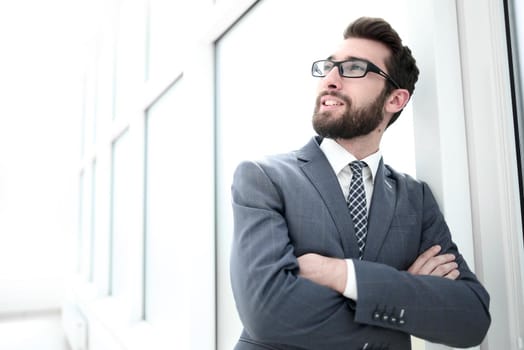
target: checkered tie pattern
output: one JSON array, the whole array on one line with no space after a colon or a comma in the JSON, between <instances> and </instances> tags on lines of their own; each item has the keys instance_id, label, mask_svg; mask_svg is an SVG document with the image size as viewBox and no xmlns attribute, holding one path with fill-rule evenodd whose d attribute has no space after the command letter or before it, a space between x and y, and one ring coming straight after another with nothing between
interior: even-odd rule
<instances>
[{"instance_id":1,"label":"checkered tie pattern","mask_svg":"<svg viewBox=\"0 0 524 350\"><path fill-rule=\"evenodd\" d=\"M352 172L352 176L348 198L348 206L353 222L359 250L359 259L362 259L366 242L367 228L367 213L366 198L362 173L362 169L368 165L362 161L352 161L349 165Z\"/></svg>"}]
</instances>

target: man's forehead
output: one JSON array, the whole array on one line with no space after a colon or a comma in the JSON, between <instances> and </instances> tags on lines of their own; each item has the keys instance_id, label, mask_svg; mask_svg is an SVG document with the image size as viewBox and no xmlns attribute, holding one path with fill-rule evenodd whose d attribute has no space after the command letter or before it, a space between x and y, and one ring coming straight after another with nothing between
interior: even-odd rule
<instances>
[{"instance_id":1,"label":"man's forehead","mask_svg":"<svg viewBox=\"0 0 524 350\"><path fill-rule=\"evenodd\" d=\"M326 58L329 60L335 61L339 61L358 60L367 60L367 58L360 56L348 55L344 57L345 56L341 56L331 55Z\"/></svg>"},{"instance_id":2,"label":"man's forehead","mask_svg":"<svg viewBox=\"0 0 524 350\"><path fill-rule=\"evenodd\" d=\"M336 49L330 56L331 60L340 61L355 58L364 59L368 60L376 64L383 65L390 54L390 51L388 47L381 43L373 40L360 38L349 38L342 41Z\"/></svg>"}]
</instances>

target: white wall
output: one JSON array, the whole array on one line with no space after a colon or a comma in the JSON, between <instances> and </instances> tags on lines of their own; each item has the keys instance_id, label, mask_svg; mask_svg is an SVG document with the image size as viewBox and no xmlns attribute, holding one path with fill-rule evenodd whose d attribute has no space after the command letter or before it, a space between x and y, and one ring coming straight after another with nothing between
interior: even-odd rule
<instances>
[{"instance_id":1,"label":"white wall","mask_svg":"<svg viewBox=\"0 0 524 350\"><path fill-rule=\"evenodd\" d=\"M464 104L467 129L468 164L470 171L472 222L474 231L475 255L478 273L486 285L491 296L492 324L483 348L489 350L502 348L521 349L523 344L524 326L521 312L524 308L522 271L523 239L516 158L516 146L514 131L507 51L505 43L505 28L502 1L467 1L457 2L458 21L460 37Z\"/></svg>"},{"instance_id":2,"label":"white wall","mask_svg":"<svg viewBox=\"0 0 524 350\"><path fill-rule=\"evenodd\" d=\"M75 252L72 239L76 230L76 206L79 121L78 116L81 112L81 96L79 65L79 48L74 15L65 1L0 2L0 43L2 50L0 61L0 281L0 314L60 307L64 293L65 277L74 270L72 257ZM56 7L64 9L71 17L55 17Z\"/></svg>"}]
</instances>

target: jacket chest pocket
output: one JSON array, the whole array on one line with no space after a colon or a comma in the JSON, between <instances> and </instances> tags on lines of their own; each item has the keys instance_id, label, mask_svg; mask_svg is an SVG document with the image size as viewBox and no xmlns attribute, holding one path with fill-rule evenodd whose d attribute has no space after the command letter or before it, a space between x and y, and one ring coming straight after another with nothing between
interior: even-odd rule
<instances>
[{"instance_id":1,"label":"jacket chest pocket","mask_svg":"<svg viewBox=\"0 0 524 350\"><path fill-rule=\"evenodd\" d=\"M421 239L421 228L416 215L396 215L393 219L387 235L379 253L377 262L383 263L401 270L407 270L418 256Z\"/></svg>"}]
</instances>

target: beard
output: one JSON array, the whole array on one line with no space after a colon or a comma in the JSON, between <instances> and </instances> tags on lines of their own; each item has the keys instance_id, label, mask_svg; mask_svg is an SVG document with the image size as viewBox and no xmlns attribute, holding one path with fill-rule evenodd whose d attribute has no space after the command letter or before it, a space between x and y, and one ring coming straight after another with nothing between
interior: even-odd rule
<instances>
[{"instance_id":1,"label":"beard","mask_svg":"<svg viewBox=\"0 0 524 350\"><path fill-rule=\"evenodd\" d=\"M361 136L367 135L377 128L383 120L384 116L383 107L387 97L385 90L372 102L366 106L358 109L352 107L350 98L335 91L321 93L317 98L313 118L313 128L320 136L335 139L350 139ZM341 116L337 117L335 113L328 111L319 113L321 96L329 95L334 96L342 100L345 108Z\"/></svg>"}]
</instances>

